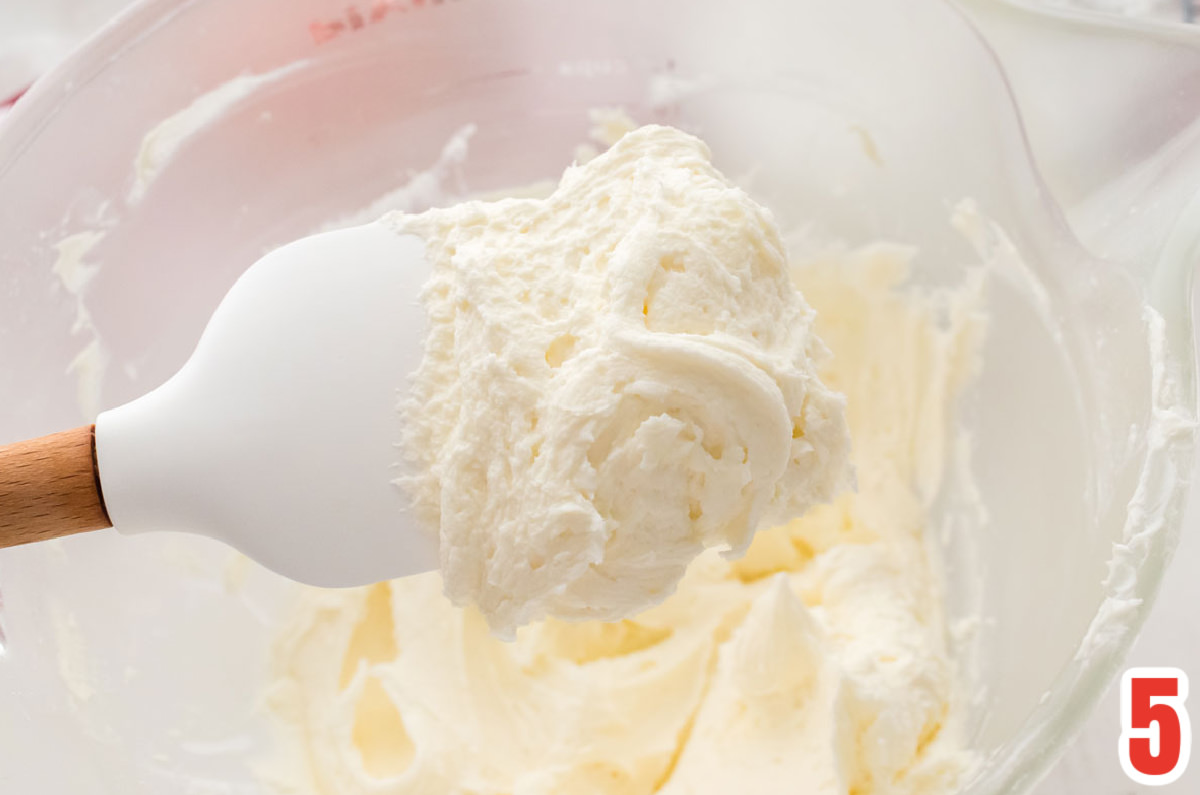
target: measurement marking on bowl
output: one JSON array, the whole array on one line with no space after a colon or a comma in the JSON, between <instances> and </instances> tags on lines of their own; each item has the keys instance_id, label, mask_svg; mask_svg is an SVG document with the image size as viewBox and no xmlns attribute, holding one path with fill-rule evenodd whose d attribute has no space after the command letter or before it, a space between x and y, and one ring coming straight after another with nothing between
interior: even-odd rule
<instances>
[{"instance_id":1,"label":"measurement marking on bowl","mask_svg":"<svg viewBox=\"0 0 1200 795\"><path fill-rule=\"evenodd\" d=\"M29 86L26 86L10 96L0 100L0 110L6 109L14 105L28 90Z\"/></svg>"},{"instance_id":2,"label":"measurement marking on bowl","mask_svg":"<svg viewBox=\"0 0 1200 795\"><path fill-rule=\"evenodd\" d=\"M454 0L373 0L369 3L350 4L340 16L324 20L314 20L309 25L309 31L315 44L322 44L336 38L344 33L357 31L382 21L395 12L419 11L429 7L443 5Z\"/></svg>"}]
</instances>

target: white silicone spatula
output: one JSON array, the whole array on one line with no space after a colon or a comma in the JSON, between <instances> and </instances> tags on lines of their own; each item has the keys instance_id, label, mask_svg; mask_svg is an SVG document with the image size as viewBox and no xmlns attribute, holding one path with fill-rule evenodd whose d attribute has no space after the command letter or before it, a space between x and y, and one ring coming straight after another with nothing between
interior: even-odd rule
<instances>
[{"instance_id":1,"label":"white silicone spatula","mask_svg":"<svg viewBox=\"0 0 1200 795\"><path fill-rule=\"evenodd\" d=\"M400 235L378 223L303 238L268 254L248 269L219 304L189 361L165 384L135 401L101 414L94 425L0 448L0 548L110 526L123 532L184 531L220 539L287 577L316 585L349 587L436 568L436 541L419 527L394 480L399 473L401 423L397 397L422 358L425 317L417 296L430 271L420 238Z\"/></svg>"}]
</instances>

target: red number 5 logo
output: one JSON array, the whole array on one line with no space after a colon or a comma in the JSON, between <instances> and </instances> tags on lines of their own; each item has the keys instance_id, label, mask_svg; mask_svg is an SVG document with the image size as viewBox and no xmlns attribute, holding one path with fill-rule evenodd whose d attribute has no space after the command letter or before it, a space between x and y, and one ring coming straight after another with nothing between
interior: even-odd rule
<instances>
[{"instance_id":1,"label":"red number 5 logo","mask_svg":"<svg viewBox=\"0 0 1200 795\"><path fill-rule=\"evenodd\" d=\"M1124 772L1136 783L1148 786L1163 786L1174 782L1182 775L1188 764L1191 747L1191 725L1184 705L1188 694L1188 679L1184 672L1175 668L1134 668L1125 672L1121 681L1121 708L1122 730L1119 743L1119 758Z\"/></svg>"}]
</instances>

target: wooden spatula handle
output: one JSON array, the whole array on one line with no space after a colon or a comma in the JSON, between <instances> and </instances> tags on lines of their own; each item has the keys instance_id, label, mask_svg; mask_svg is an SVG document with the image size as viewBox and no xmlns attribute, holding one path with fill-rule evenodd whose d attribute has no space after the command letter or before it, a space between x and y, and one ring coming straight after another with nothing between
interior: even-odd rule
<instances>
[{"instance_id":1,"label":"wooden spatula handle","mask_svg":"<svg viewBox=\"0 0 1200 795\"><path fill-rule=\"evenodd\" d=\"M111 526L104 504L96 465L94 424L76 429L0 447L0 548L38 541Z\"/></svg>"}]
</instances>

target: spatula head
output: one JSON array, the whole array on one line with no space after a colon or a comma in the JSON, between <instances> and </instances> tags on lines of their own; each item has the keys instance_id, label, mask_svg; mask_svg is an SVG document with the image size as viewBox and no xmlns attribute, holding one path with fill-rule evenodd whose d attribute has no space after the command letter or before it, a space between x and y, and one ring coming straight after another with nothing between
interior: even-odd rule
<instances>
[{"instance_id":1,"label":"spatula head","mask_svg":"<svg viewBox=\"0 0 1200 795\"><path fill-rule=\"evenodd\" d=\"M99 416L96 426L97 459L106 505L115 527L127 533L169 529L201 534L225 541L270 568L299 581L322 586L353 586L432 569L437 565L435 535L419 527L394 479L400 474L398 400L422 355L426 321L418 294L429 273L422 240L371 224L300 239L263 257L238 280L213 315L190 361L169 381L144 397Z\"/></svg>"}]
</instances>

